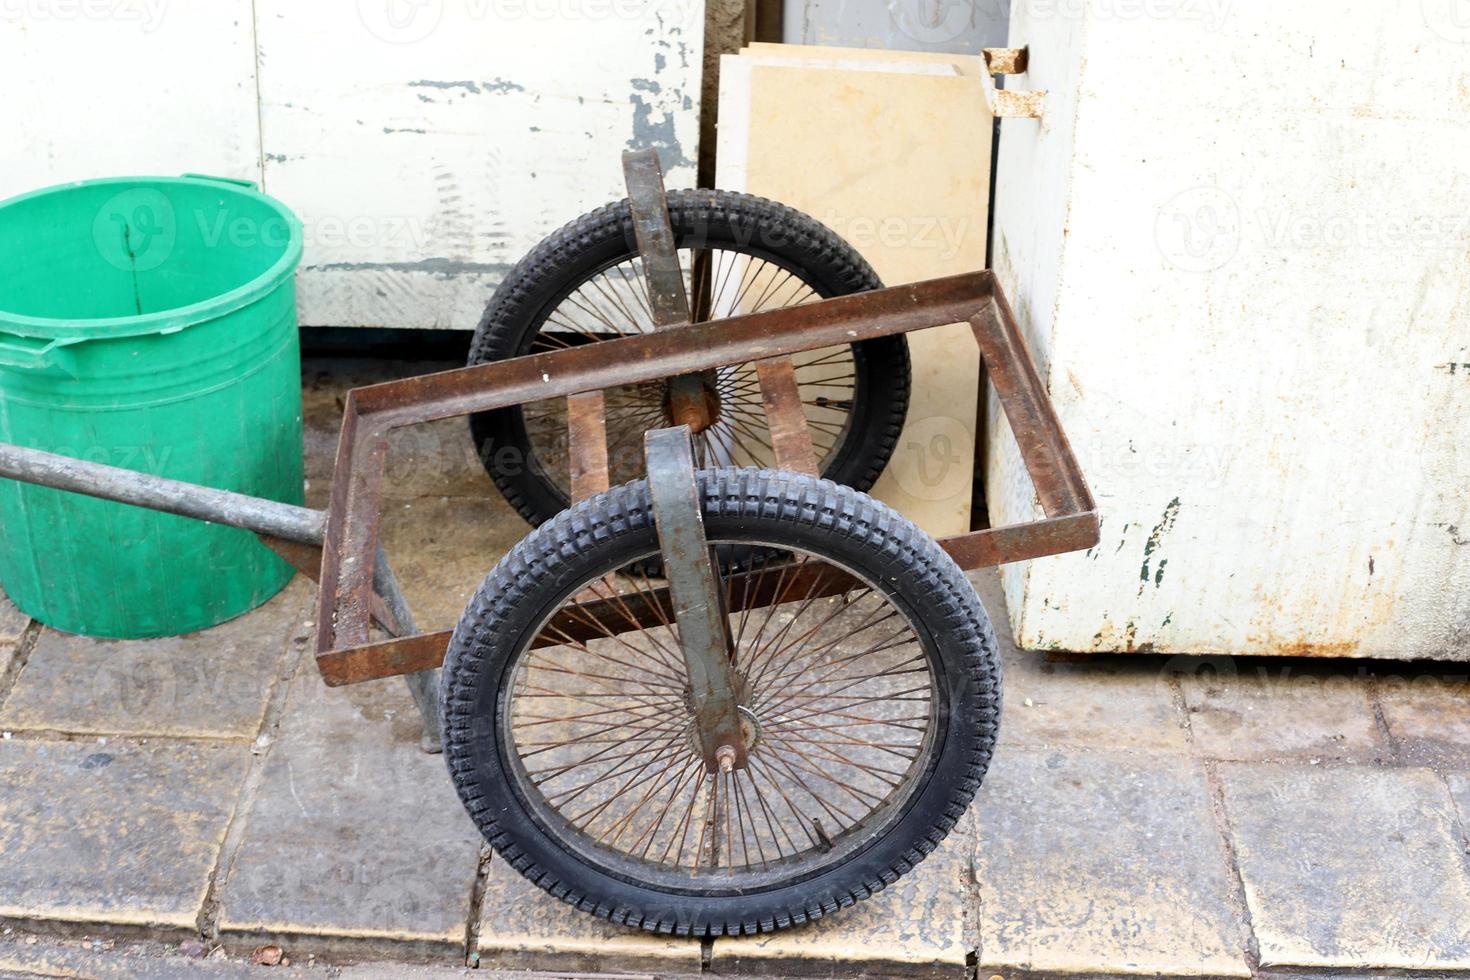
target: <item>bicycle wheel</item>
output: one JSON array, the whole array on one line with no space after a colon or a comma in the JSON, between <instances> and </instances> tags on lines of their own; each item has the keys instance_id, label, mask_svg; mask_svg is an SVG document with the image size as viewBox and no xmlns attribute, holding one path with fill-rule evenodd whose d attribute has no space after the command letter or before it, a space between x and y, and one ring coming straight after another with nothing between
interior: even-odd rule
<instances>
[{"instance_id":1,"label":"bicycle wheel","mask_svg":"<svg viewBox=\"0 0 1470 980\"><path fill-rule=\"evenodd\" d=\"M614 580L607 573L647 560L659 549L646 482L634 482L585 501L529 535L486 578L456 631L445 664L442 695L448 768L471 816L501 858L554 895L598 916L661 933L712 936L769 931L809 920L866 898L914 867L943 839L978 790L995 742L1001 698L1000 667L989 621L966 577L934 541L888 507L846 486L779 471L717 470L699 473L703 517L711 545L755 546L770 562L723 578L748 762L731 773L708 773L695 736L677 627L655 584L635 574Z\"/></svg>"},{"instance_id":2,"label":"bicycle wheel","mask_svg":"<svg viewBox=\"0 0 1470 980\"><path fill-rule=\"evenodd\" d=\"M669 212L696 321L775 309L881 287L877 275L853 248L815 220L784 206L748 195L716 191L675 191L668 194ZM513 269L490 302L472 342L470 365L654 331L628 203L624 200L577 219L544 241ZM899 436L907 408L910 381L907 339L896 336L797 355L796 374L822 475L861 490L869 489L886 465ZM570 503L565 400L553 399L471 416L470 427L481 461L505 497L531 524L541 524ZM708 430L696 434L696 457L702 467L771 466L774 459L754 367L740 364L707 374L707 388L719 414ZM642 433L670 422L666 382L622 386L606 391L611 483L623 483L643 475Z\"/></svg>"}]
</instances>

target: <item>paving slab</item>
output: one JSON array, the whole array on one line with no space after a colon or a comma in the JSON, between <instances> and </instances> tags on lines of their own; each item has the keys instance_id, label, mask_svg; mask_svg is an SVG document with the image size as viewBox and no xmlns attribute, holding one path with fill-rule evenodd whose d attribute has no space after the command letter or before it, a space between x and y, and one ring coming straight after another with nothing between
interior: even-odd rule
<instances>
[{"instance_id":1,"label":"paving slab","mask_svg":"<svg viewBox=\"0 0 1470 980\"><path fill-rule=\"evenodd\" d=\"M979 842L976 865L979 894L979 977L1019 970L1035 974L1080 973L1099 975L1248 976L1246 928L1233 895L1224 842L1213 816L1206 777L1200 762L1173 755L1063 749L1044 751L1014 750L999 753L979 796Z\"/></svg>"},{"instance_id":2,"label":"paving slab","mask_svg":"<svg viewBox=\"0 0 1470 980\"><path fill-rule=\"evenodd\" d=\"M91 980L188 980L195 977L234 980L260 976L260 969L245 962L214 959L192 959L180 956L154 956L131 950L112 950L44 944L29 945L21 942L0 942L0 977L73 977Z\"/></svg>"},{"instance_id":3,"label":"paving slab","mask_svg":"<svg viewBox=\"0 0 1470 980\"><path fill-rule=\"evenodd\" d=\"M2 696L10 673L16 668L16 663L19 652L19 644L11 641L0 641L0 696Z\"/></svg>"},{"instance_id":4,"label":"paving slab","mask_svg":"<svg viewBox=\"0 0 1470 980\"><path fill-rule=\"evenodd\" d=\"M1300 666L1289 663L1208 657L1201 658L1173 657L1168 668L1179 675L1197 751L1208 758L1245 761L1269 758L1300 757L1305 759L1375 761L1391 755L1389 747L1383 744L1370 695L1370 676L1363 666Z\"/></svg>"},{"instance_id":5,"label":"paving slab","mask_svg":"<svg viewBox=\"0 0 1470 980\"><path fill-rule=\"evenodd\" d=\"M342 967L311 963L304 957L288 957L289 963L269 968L251 964L248 956L224 957L217 953L209 957L192 958L178 953L175 948L159 949L156 944L130 946L81 943L62 945L51 942L28 943L24 940L0 940L0 977L62 977L95 980L192 980L196 978L227 980L270 977L332 978L336 980L416 980L474 976L481 980L492 980L497 975L488 971L474 972L462 967L413 966L400 963L360 963Z\"/></svg>"},{"instance_id":6,"label":"paving slab","mask_svg":"<svg viewBox=\"0 0 1470 980\"><path fill-rule=\"evenodd\" d=\"M1452 801L1443 780L1426 769L1385 769L1355 765L1318 766L1296 763L1223 763L1219 768L1236 854L1263 966L1375 969L1470 969L1470 883Z\"/></svg>"},{"instance_id":7,"label":"paving slab","mask_svg":"<svg viewBox=\"0 0 1470 980\"><path fill-rule=\"evenodd\" d=\"M1461 836L1466 844L1470 846L1470 772L1456 772L1448 774L1446 778L1452 797L1457 805L1460 823Z\"/></svg>"},{"instance_id":8,"label":"paving slab","mask_svg":"<svg viewBox=\"0 0 1470 980\"><path fill-rule=\"evenodd\" d=\"M1163 681L1157 664L1119 659L1078 662L1057 661L1039 653L1017 652L1004 657L1004 700L999 751L1021 748L1091 748L1184 754L1189 751L1189 735L1169 684Z\"/></svg>"},{"instance_id":9,"label":"paving slab","mask_svg":"<svg viewBox=\"0 0 1470 980\"><path fill-rule=\"evenodd\" d=\"M363 359L307 359L303 365L303 409L306 451L306 474L314 506L324 506L334 465L346 389L461 367L465 362L410 362ZM390 498L438 495L479 497L498 494L477 458L465 418L453 418L397 430L390 437L390 447L383 490Z\"/></svg>"},{"instance_id":10,"label":"paving slab","mask_svg":"<svg viewBox=\"0 0 1470 980\"><path fill-rule=\"evenodd\" d=\"M1376 686L1377 695L1389 733L1404 759L1415 764L1458 766L1470 767L1470 676L1461 665L1443 664L1436 668L1380 676Z\"/></svg>"},{"instance_id":11,"label":"paving slab","mask_svg":"<svg viewBox=\"0 0 1470 980\"><path fill-rule=\"evenodd\" d=\"M278 737L269 752L261 785L244 818L241 843L219 892L220 932L233 947L247 943L241 935L403 941L462 957L481 840L454 792L441 757L419 751L420 722L406 687L398 677L344 688L326 688L309 660L293 681ZM310 941L294 943L312 950Z\"/></svg>"},{"instance_id":12,"label":"paving slab","mask_svg":"<svg viewBox=\"0 0 1470 980\"><path fill-rule=\"evenodd\" d=\"M249 747L222 743L127 743L116 740L54 741L12 738L0 742L0 909L2 917L194 930L247 769Z\"/></svg>"},{"instance_id":13,"label":"paving slab","mask_svg":"<svg viewBox=\"0 0 1470 980\"><path fill-rule=\"evenodd\" d=\"M1016 748L1085 747L1185 753L1189 750L1188 730L1175 702L1171 681L1161 668L1161 657L1100 657L1070 661L1042 652L1020 650L1014 645L1003 592L994 568L968 573L993 623L1003 665L1004 693L1000 751Z\"/></svg>"},{"instance_id":14,"label":"paving slab","mask_svg":"<svg viewBox=\"0 0 1470 980\"><path fill-rule=\"evenodd\" d=\"M697 974L701 971L701 941L664 937L607 922L576 909L546 893L496 857L488 862L477 947L483 969L610 973L639 972Z\"/></svg>"},{"instance_id":15,"label":"paving slab","mask_svg":"<svg viewBox=\"0 0 1470 980\"><path fill-rule=\"evenodd\" d=\"M962 818L938 849L907 875L865 901L801 927L766 935L716 939L712 945L711 972L724 975L829 976L902 976L965 977L976 942L973 864L976 829L973 809Z\"/></svg>"},{"instance_id":16,"label":"paving slab","mask_svg":"<svg viewBox=\"0 0 1470 980\"><path fill-rule=\"evenodd\" d=\"M311 617L312 588L305 576L298 576L287 588L259 609L214 628L184 636L132 641L94 639L43 629L0 714L0 726L8 730L111 735L255 739L280 673L290 632Z\"/></svg>"},{"instance_id":17,"label":"paving slab","mask_svg":"<svg viewBox=\"0 0 1470 980\"><path fill-rule=\"evenodd\" d=\"M23 613L15 606L4 592L0 589L0 643L18 641L32 621L30 617Z\"/></svg>"},{"instance_id":18,"label":"paving slab","mask_svg":"<svg viewBox=\"0 0 1470 980\"><path fill-rule=\"evenodd\" d=\"M471 596L498 561L532 529L493 489L485 489L476 497L433 496L386 502L383 526L383 541L421 630L454 628Z\"/></svg>"}]
</instances>

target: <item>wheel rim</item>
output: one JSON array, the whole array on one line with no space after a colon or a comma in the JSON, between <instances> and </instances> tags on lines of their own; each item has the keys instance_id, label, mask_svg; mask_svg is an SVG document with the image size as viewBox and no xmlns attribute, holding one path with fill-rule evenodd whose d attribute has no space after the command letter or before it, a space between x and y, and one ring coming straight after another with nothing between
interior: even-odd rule
<instances>
[{"instance_id":1,"label":"wheel rim","mask_svg":"<svg viewBox=\"0 0 1470 980\"><path fill-rule=\"evenodd\" d=\"M676 628L670 622L617 634L618 618L636 623L628 603L652 595L656 586L637 572L616 579L595 577L572 592L581 599L607 598L600 618L583 614L582 623L599 636L573 642L552 623L575 599L562 599L535 633L527 636L511 669L499 709L500 745L512 783L538 823L564 846L613 872L667 889L734 890L791 882L844 862L892 826L929 774L943 721L932 641L894 601L853 569L800 550L793 560L775 558L772 542L714 542L762 549L765 563L726 588L734 650L750 764L730 774L707 774L694 737ZM848 591L829 597L807 584L828 569L853 577ZM789 600L777 605L741 609L765 587Z\"/></svg>"},{"instance_id":2,"label":"wheel rim","mask_svg":"<svg viewBox=\"0 0 1470 980\"><path fill-rule=\"evenodd\" d=\"M816 302L825 297L799 270L737 249L685 249L678 251L695 322ZM535 353L654 332L640 257L619 259L585 278L549 309L524 353ZM712 428L695 436L696 462L702 467L767 467L776 464L754 365L744 364L717 369L709 381L721 410ZM859 396L854 349L843 345L793 356L798 385L820 470L824 471L841 450L849 432L853 405ZM605 391L610 482L623 483L643 476L642 435L647 429L669 424L666 382L618 386ZM566 400L553 399L522 405L519 410L534 466L569 500Z\"/></svg>"}]
</instances>

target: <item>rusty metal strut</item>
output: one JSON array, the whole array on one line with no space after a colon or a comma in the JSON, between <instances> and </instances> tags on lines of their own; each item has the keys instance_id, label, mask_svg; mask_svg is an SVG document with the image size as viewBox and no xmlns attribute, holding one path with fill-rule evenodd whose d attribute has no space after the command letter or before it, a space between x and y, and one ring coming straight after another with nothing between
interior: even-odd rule
<instances>
[{"instance_id":1,"label":"rusty metal strut","mask_svg":"<svg viewBox=\"0 0 1470 980\"><path fill-rule=\"evenodd\" d=\"M705 535L690 432L687 426L649 430L645 436L645 455L652 506L681 649L690 685L686 694L707 770L712 773L745 768L746 750L739 711L739 684L733 660L733 645L718 566Z\"/></svg>"}]
</instances>

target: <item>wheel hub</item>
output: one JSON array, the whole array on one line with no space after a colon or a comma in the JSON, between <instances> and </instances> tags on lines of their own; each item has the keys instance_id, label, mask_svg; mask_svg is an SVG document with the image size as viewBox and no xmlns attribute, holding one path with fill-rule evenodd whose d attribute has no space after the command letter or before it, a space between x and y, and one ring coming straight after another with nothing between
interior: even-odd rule
<instances>
[{"instance_id":1,"label":"wheel hub","mask_svg":"<svg viewBox=\"0 0 1470 980\"><path fill-rule=\"evenodd\" d=\"M740 721L740 734L744 750L747 754L761 744L763 733L763 726L759 717L751 708L742 703L736 708ZM751 699L747 681L743 672L736 671L735 678L737 696L741 702L747 702ZM686 685L683 692L684 707L691 717L695 716L692 690ZM695 729L691 733L691 740L697 752L701 750L699 732Z\"/></svg>"},{"instance_id":2,"label":"wheel hub","mask_svg":"<svg viewBox=\"0 0 1470 980\"><path fill-rule=\"evenodd\" d=\"M762 730L759 718L751 709L742 705L737 708L741 721L741 732L747 754L760 743Z\"/></svg>"},{"instance_id":3,"label":"wheel hub","mask_svg":"<svg viewBox=\"0 0 1470 980\"><path fill-rule=\"evenodd\" d=\"M713 426L720 416L721 401L717 388L717 375L713 370L690 375L683 375L670 379L666 385L664 397L664 412L672 425L687 425L694 434L702 433Z\"/></svg>"}]
</instances>

